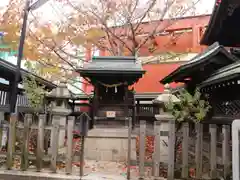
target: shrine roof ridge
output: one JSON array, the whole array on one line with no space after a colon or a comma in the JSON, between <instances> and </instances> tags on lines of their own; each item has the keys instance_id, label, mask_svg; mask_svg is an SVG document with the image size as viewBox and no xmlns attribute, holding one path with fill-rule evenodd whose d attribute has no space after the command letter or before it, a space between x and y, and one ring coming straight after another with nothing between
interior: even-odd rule
<instances>
[{"instance_id":1,"label":"shrine roof ridge","mask_svg":"<svg viewBox=\"0 0 240 180\"><path fill-rule=\"evenodd\" d=\"M129 61L131 60L135 62L136 60L137 62L137 58L133 56L94 56L93 55L92 60L96 61L94 60L102 61L100 60L106 61L110 60L111 61Z\"/></svg>"},{"instance_id":2,"label":"shrine roof ridge","mask_svg":"<svg viewBox=\"0 0 240 180\"><path fill-rule=\"evenodd\" d=\"M200 84L199 85L200 88L217 83L219 83L223 81L232 79L238 77L240 74L240 61L234 63L224 67L218 70L214 73L207 79Z\"/></svg>"}]
</instances>

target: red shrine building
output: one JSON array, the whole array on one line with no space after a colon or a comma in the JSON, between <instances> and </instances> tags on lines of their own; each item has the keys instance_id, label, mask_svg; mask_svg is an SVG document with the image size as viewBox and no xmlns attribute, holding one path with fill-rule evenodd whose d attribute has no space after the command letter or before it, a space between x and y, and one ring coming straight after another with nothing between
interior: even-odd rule
<instances>
[{"instance_id":1,"label":"red shrine building","mask_svg":"<svg viewBox=\"0 0 240 180\"><path fill-rule=\"evenodd\" d=\"M142 61L143 68L146 72L145 74L134 86L136 93L155 93L163 91L163 85L158 81L179 67L182 63L191 59L199 53L203 51L206 47L200 45L200 40L208 24L211 15L202 15L199 16L180 18L174 21L165 31L167 33L155 36L152 40L155 46L154 51L149 51L148 47L143 47L139 50L138 59ZM143 24L143 29L144 33L152 32L152 27L155 22L149 22ZM82 87L83 91L88 94L92 93L93 88L90 84L84 83ZM90 60L94 54L94 48L88 48L85 55L86 60ZM106 51L100 49L97 55L102 56L108 56L111 54ZM175 55L169 55L169 51L170 52ZM173 84L172 87L176 87L176 84ZM127 55L127 51L123 54ZM164 24L164 20L163 22L160 24Z\"/></svg>"}]
</instances>

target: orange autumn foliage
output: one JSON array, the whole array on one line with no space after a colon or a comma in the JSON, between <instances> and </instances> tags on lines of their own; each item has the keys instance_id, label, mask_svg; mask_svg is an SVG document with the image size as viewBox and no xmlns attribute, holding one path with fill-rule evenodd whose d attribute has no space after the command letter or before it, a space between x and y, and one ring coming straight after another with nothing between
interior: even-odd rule
<instances>
[{"instance_id":1,"label":"orange autumn foliage","mask_svg":"<svg viewBox=\"0 0 240 180\"><path fill-rule=\"evenodd\" d=\"M149 160L152 159L152 156L154 152L154 136L146 136L145 139L145 160ZM136 141L136 152L138 157L139 157L140 149L140 138L141 137L137 136Z\"/></svg>"}]
</instances>

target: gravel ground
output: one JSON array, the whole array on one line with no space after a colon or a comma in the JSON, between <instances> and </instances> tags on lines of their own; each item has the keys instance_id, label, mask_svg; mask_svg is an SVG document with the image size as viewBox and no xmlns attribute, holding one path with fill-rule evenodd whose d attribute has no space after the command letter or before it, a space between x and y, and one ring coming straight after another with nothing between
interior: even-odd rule
<instances>
[{"instance_id":1,"label":"gravel ground","mask_svg":"<svg viewBox=\"0 0 240 180\"><path fill-rule=\"evenodd\" d=\"M84 167L84 176L83 180L126 180L127 174L127 166L125 163L121 162L96 161L93 160L85 160ZM57 174L51 172L50 169L42 169L41 176L45 177L46 176L52 175L53 176L64 177L66 176L64 164L62 165L58 165L57 168L58 166ZM139 171L138 166L131 166L131 179L134 179L132 180L138 179L139 175ZM20 160L16 159L14 162L15 165L11 174L15 175L20 173L21 175L20 164ZM79 177L80 167L79 168L79 163L73 163L72 168L72 176ZM145 180L151 179L150 176L152 169L146 166L145 171ZM28 170L29 171L24 172L25 176L27 172L31 173L36 173L36 167L32 165L31 164ZM6 171L6 167L2 167L1 169L4 173L9 172L10 174L10 171Z\"/></svg>"},{"instance_id":2,"label":"gravel ground","mask_svg":"<svg viewBox=\"0 0 240 180\"><path fill-rule=\"evenodd\" d=\"M127 166L125 163L117 162L96 161L93 161L87 160L86 162L85 160L84 173L85 175L90 174L97 173L106 174L110 174L126 178L127 174ZM131 177L138 177L139 175L139 171L138 166L131 166ZM145 171L145 176L148 177L150 176L151 172L151 168L147 168L146 166ZM75 166L73 166L73 171L75 172L79 172L79 167Z\"/></svg>"}]
</instances>

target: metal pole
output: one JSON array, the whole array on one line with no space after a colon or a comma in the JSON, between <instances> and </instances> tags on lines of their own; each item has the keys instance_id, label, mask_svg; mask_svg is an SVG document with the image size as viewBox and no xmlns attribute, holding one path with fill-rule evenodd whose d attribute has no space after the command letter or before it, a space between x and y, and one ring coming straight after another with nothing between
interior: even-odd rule
<instances>
[{"instance_id":1,"label":"metal pole","mask_svg":"<svg viewBox=\"0 0 240 180\"><path fill-rule=\"evenodd\" d=\"M21 66L21 62L23 55L24 42L25 40L26 34L27 22L29 10L30 0L27 0L26 3L24 11L23 22L22 26L20 39L18 51L17 62L15 77L14 81L12 85L13 85L11 95L10 108L10 112L12 113L16 113L16 106L17 98L18 88L18 84L21 74L20 75Z\"/></svg>"}]
</instances>

